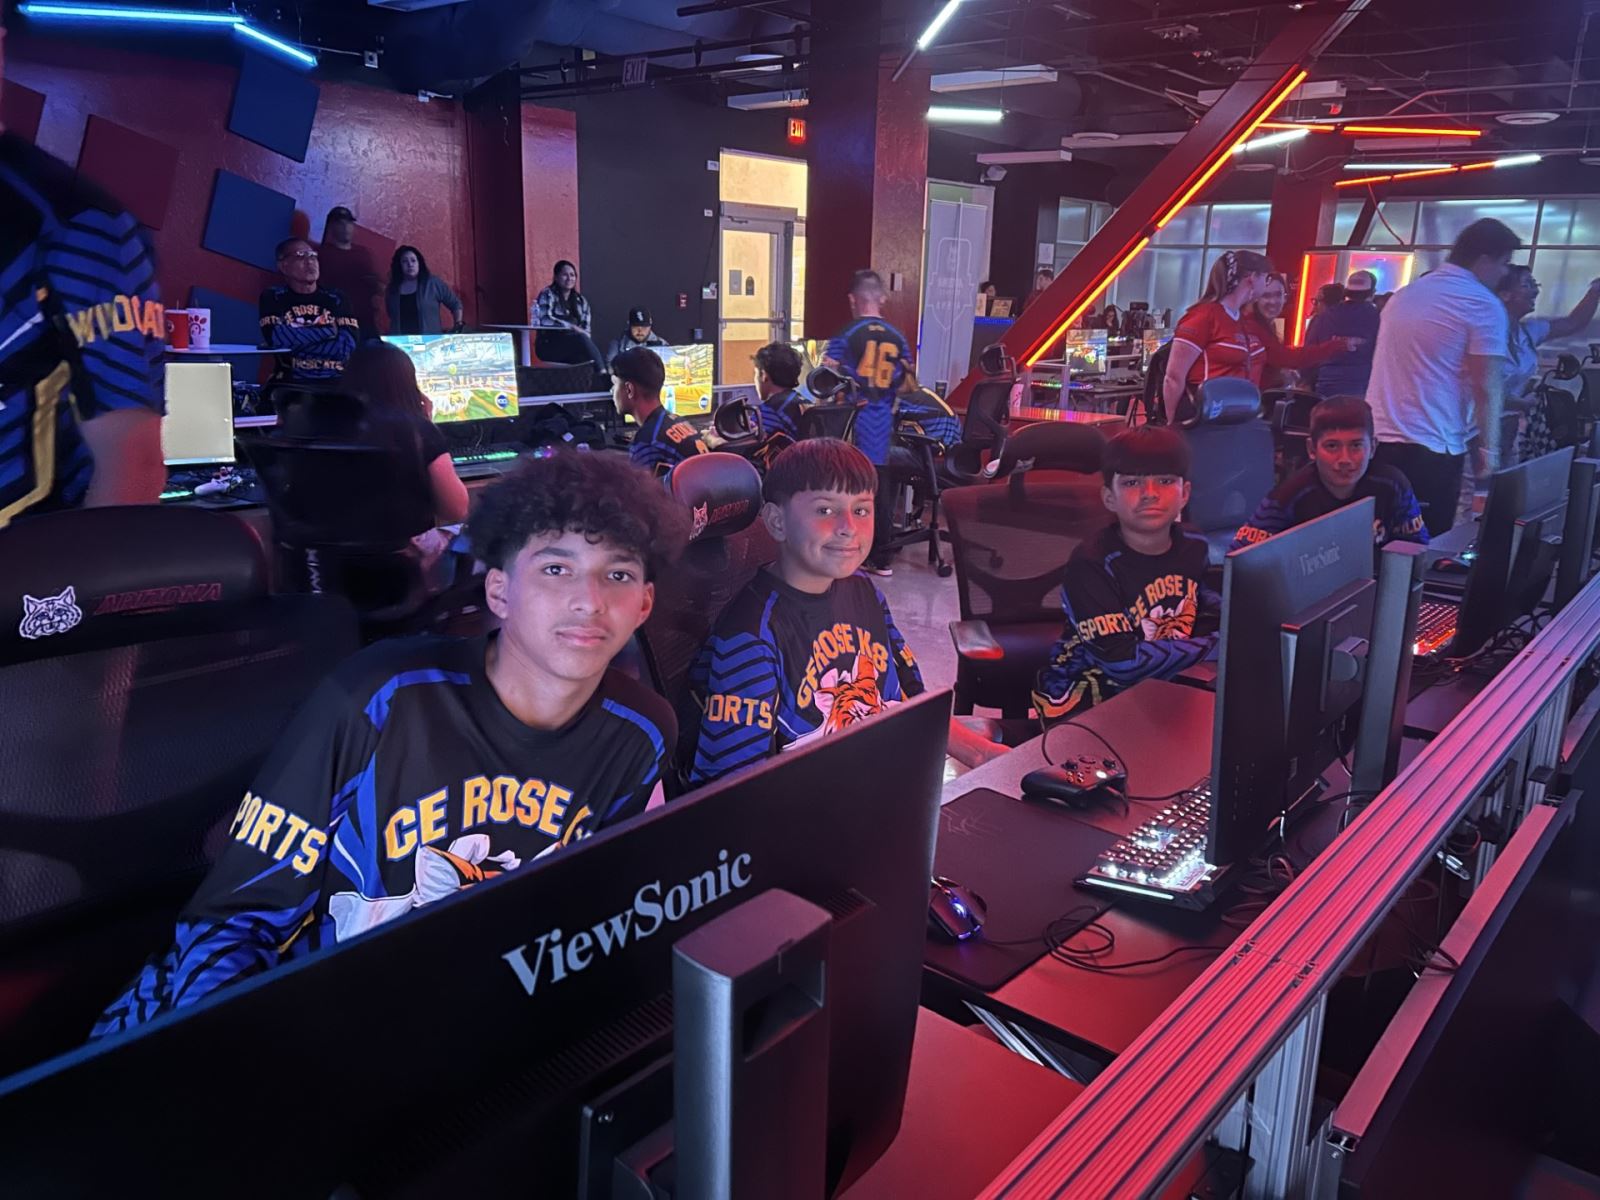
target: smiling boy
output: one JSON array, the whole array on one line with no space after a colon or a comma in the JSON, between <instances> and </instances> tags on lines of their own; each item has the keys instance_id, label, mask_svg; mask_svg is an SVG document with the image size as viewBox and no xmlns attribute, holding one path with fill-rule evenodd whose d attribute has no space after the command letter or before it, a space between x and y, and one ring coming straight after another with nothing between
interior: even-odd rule
<instances>
[{"instance_id":1,"label":"smiling boy","mask_svg":"<svg viewBox=\"0 0 1600 1200\"><path fill-rule=\"evenodd\" d=\"M1166 678L1215 655L1220 599L1204 585L1209 550L1204 539L1177 524L1189 497L1189 450L1182 433L1168 426L1147 425L1123 431L1107 443L1102 460L1103 502L1115 518L1100 535L1078 544L1068 561L1061 589L1066 625L1037 680L1033 701L1041 720L1048 724L1092 705L1145 678Z\"/></svg>"},{"instance_id":2,"label":"smiling boy","mask_svg":"<svg viewBox=\"0 0 1600 1200\"><path fill-rule=\"evenodd\" d=\"M1289 476L1263 499L1254 516L1237 532L1231 548L1236 549L1265 540L1277 533L1322 516L1368 496L1375 500L1374 538L1379 546L1398 539L1426 545L1430 539L1417 499L1406 476L1392 465L1372 461L1374 447L1372 411L1364 400L1353 397L1336 397L1320 401L1311 412L1309 444L1312 460Z\"/></svg>"},{"instance_id":3,"label":"smiling boy","mask_svg":"<svg viewBox=\"0 0 1600 1200\"><path fill-rule=\"evenodd\" d=\"M374 644L345 663L320 687L287 730L236 811L228 845L179 920L174 946L147 966L95 1026L95 1036L131 1027L319 947L345 940L486 879L516 869L544 852L644 811L677 733L667 703L607 665L652 611L655 576L686 543L688 517L647 474L613 456L566 453L531 463L483 492L467 528L474 552L487 565L486 602L502 624L498 632L473 639L426 637Z\"/></svg>"}]
</instances>

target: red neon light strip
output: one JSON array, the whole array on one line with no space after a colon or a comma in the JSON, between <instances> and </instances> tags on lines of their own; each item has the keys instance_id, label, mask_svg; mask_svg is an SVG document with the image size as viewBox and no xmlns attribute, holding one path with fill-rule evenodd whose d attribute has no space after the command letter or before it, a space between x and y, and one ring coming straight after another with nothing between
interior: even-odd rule
<instances>
[{"instance_id":1,"label":"red neon light strip","mask_svg":"<svg viewBox=\"0 0 1600 1200\"><path fill-rule=\"evenodd\" d=\"M1497 165L1496 159L1473 163L1356 178L1336 181L1333 186L1339 188L1457 173L1493 168Z\"/></svg>"},{"instance_id":2,"label":"red neon light strip","mask_svg":"<svg viewBox=\"0 0 1600 1200\"><path fill-rule=\"evenodd\" d=\"M1290 339L1291 346L1300 347L1303 343L1303 332L1305 323L1311 255L1306 253L1303 258L1296 305L1294 323Z\"/></svg>"},{"instance_id":3,"label":"red neon light strip","mask_svg":"<svg viewBox=\"0 0 1600 1200\"><path fill-rule=\"evenodd\" d=\"M1207 168L1167 208L1154 227L1158 231L1164 227L1214 175L1230 162L1233 149L1254 134L1257 129L1309 76L1309 70L1297 69L1294 74L1273 93L1258 115L1245 126ZM1051 333L1023 358L1024 366L1034 366L1054 344L1103 292L1149 242L1152 235L1146 235L1116 260L1115 264L1093 285Z\"/></svg>"}]
</instances>

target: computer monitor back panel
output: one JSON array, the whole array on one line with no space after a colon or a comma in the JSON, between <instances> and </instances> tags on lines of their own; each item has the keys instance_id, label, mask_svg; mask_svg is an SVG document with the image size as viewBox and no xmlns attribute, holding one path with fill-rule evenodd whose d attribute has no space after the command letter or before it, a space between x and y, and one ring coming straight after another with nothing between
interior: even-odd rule
<instances>
[{"instance_id":1,"label":"computer monitor back panel","mask_svg":"<svg viewBox=\"0 0 1600 1200\"><path fill-rule=\"evenodd\" d=\"M404 351L413 360L420 389L430 399L436 424L511 418L518 416L517 357L511 333L473 333L428 335L392 335L383 339Z\"/></svg>"},{"instance_id":2,"label":"computer monitor back panel","mask_svg":"<svg viewBox=\"0 0 1600 1200\"><path fill-rule=\"evenodd\" d=\"M1476 541L1476 553L1465 587L1451 654L1462 655L1478 649L1518 615L1512 595L1525 589L1516 586L1514 575L1519 563L1526 572L1532 565L1523 544L1528 520L1539 517L1542 537L1558 535L1569 486L1574 449L1568 447L1493 473Z\"/></svg>"},{"instance_id":3,"label":"computer monitor back panel","mask_svg":"<svg viewBox=\"0 0 1600 1200\"><path fill-rule=\"evenodd\" d=\"M169 467L185 467L235 463L231 367L226 363L194 363L168 362L165 369L165 393L167 410L161 421L161 436L164 462Z\"/></svg>"},{"instance_id":4,"label":"computer monitor back panel","mask_svg":"<svg viewBox=\"0 0 1600 1200\"><path fill-rule=\"evenodd\" d=\"M693 344L680 346L649 347L663 362L665 378L662 394L662 404L669 412L679 416L703 415L710 413L715 380L714 367L714 347L710 344Z\"/></svg>"},{"instance_id":5,"label":"computer monitor back panel","mask_svg":"<svg viewBox=\"0 0 1600 1200\"><path fill-rule=\"evenodd\" d=\"M1289 698L1291 687L1285 668L1284 629L1330 601L1339 601L1324 616L1343 613L1359 586L1374 576L1374 502L1365 499L1231 554L1225 559L1222 620L1213 742L1213 797L1209 843L1211 862L1224 866L1255 852L1274 818L1293 800L1291 775L1305 774L1292 759L1289 732ZM1364 603L1370 637L1371 599ZM1347 625L1359 625L1360 600L1356 612Z\"/></svg>"},{"instance_id":6,"label":"computer monitor back panel","mask_svg":"<svg viewBox=\"0 0 1600 1200\"><path fill-rule=\"evenodd\" d=\"M343 1180L363 1195L456 1194L466 1178L506 1171L505 1185L528 1195L572 1196L575 1188L580 1106L670 1049L671 954L674 940L764 889L783 888L836 914L830 984L830 1177L847 1183L883 1152L899 1127L916 1018L950 694L944 691L894 706L885 714L438 902L381 930L288 964L135 1031L93 1044L0 1082L0 1154L8 1189L19 1195L109 1195L125 1191L129 1180L160 1179L166 1193L325 1197ZM277 1130L293 1144L284 1154L240 1154L264 1130Z\"/></svg>"}]
</instances>

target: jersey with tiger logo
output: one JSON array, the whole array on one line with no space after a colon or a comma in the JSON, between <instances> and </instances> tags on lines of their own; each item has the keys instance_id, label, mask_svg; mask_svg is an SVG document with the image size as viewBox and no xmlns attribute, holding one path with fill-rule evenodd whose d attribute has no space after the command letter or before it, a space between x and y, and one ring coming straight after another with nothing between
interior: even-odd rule
<instances>
[{"instance_id":1,"label":"jersey with tiger logo","mask_svg":"<svg viewBox=\"0 0 1600 1200\"><path fill-rule=\"evenodd\" d=\"M1048 723L1088 707L1145 678L1167 678L1214 655L1221 599L1205 585L1208 545L1201 535L1174 525L1170 550L1158 555L1139 554L1128 547L1114 522L1099 535L1078 545L1069 560L1061 587L1066 626L1038 677L1033 700L1041 719Z\"/></svg>"},{"instance_id":2,"label":"jersey with tiger logo","mask_svg":"<svg viewBox=\"0 0 1600 1200\"><path fill-rule=\"evenodd\" d=\"M507 709L486 675L490 640L426 637L377 643L344 663L314 694L289 726L231 818L223 851L199 890L180 915L173 947L150 961L94 1028L95 1037L134 1026L304 953L369 932L412 911L530 863L543 853L644 811L675 740L676 726L667 702L620 673L608 671L583 709L563 730L531 729Z\"/></svg>"},{"instance_id":3,"label":"jersey with tiger logo","mask_svg":"<svg viewBox=\"0 0 1600 1200\"><path fill-rule=\"evenodd\" d=\"M685 737L680 756L691 784L701 784L748 766L789 747L837 731L881 712L886 706L924 691L920 672L879 590L861 572L835 582L822 594L804 593L786 584L769 570L763 570L723 611L690 674L690 710L680 714Z\"/></svg>"}]
</instances>

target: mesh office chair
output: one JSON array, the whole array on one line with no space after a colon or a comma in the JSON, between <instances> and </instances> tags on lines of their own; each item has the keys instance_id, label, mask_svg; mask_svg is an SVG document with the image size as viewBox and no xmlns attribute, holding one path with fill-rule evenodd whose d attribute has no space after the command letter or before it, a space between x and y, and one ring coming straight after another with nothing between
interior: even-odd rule
<instances>
[{"instance_id":1,"label":"mesh office chair","mask_svg":"<svg viewBox=\"0 0 1600 1200\"><path fill-rule=\"evenodd\" d=\"M760 567L777 559L777 548L758 516L762 504L760 475L751 463L737 455L715 452L687 459L676 465L666 478L665 486L692 514L693 537L680 561L657 579L654 609L639 634L653 685L679 715L679 729L686 732L696 724L689 720L688 675L723 607L747 585ZM668 794L680 793L675 779Z\"/></svg>"},{"instance_id":2,"label":"mesh office chair","mask_svg":"<svg viewBox=\"0 0 1600 1200\"><path fill-rule=\"evenodd\" d=\"M0 610L27 615L0 627L0 866L0 1075L81 1042L92 1023L149 954L169 945L176 915L222 847L231 817L283 727L321 679L358 646L355 615L336 597L268 595L266 557L251 528L229 515L194 508L142 506L62 512L16 523L0 532Z\"/></svg>"},{"instance_id":3,"label":"mesh office chair","mask_svg":"<svg viewBox=\"0 0 1600 1200\"><path fill-rule=\"evenodd\" d=\"M1184 519L1208 539L1210 564L1220 566L1239 527L1246 522L1275 483L1273 430L1260 416L1261 396L1255 385L1241 378L1210 379L1196 390L1197 415L1185 428L1191 451L1191 497Z\"/></svg>"},{"instance_id":4,"label":"mesh office chair","mask_svg":"<svg viewBox=\"0 0 1600 1200\"><path fill-rule=\"evenodd\" d=\"M957 485L977 482L983 478L983 469L987 461L998 459L1004 449L1009 429L1011 393L1016 382L1015 363L1000 344L996 343L984 349L980 355L979 366L986 376L972 389L962 423L961 441L946 451L943 466L946 482Z\"/></svg>"},{"instance_id":5,"label":"mesh office chair","mask_svg":"<svg viewBox=\"0 0 1600 1200\"><path fill-rule=\"evenodd\" d=\"M1310 413L1322 397L1311 392L1299 390L1269 390L1262 395L1262 408L1272 428L1280 465L1279 476L1285 476L1309 462Z\"/></svg>"},{"instance_id":6,"label":"mesh office chair","mask_svg":"<svg viewBox=\"0 0 1600 1200\"><path fill-rule=\"evenodd\" d=\"M976 706L999 709L1010 721L1027 718L1035 676L1063 627L1059 589L1066 562L1079 542L1103 529L1111 518L1103 503L1100 467L1104 438L1098 427L1046 422L1025 426L1008 439L993 483L951 490L945 494L944 507L954 552L960 619L950 625L958 656L954 711L965 716Z\"/></svg>"}]
</instances>

